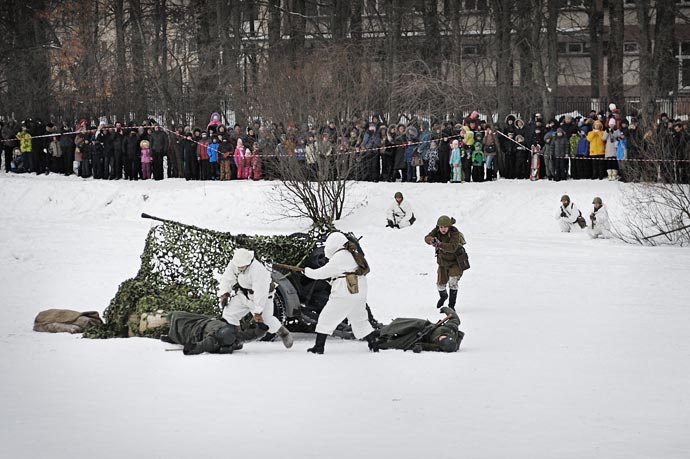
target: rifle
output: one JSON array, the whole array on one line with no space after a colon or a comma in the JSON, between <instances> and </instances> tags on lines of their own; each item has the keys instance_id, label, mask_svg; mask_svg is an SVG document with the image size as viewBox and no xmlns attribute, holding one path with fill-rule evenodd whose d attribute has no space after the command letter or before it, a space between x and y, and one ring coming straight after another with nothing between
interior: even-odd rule
<instances>
[{"instance_id":1,"label":"rifle","mask_svg":"<svg viewBox=\"0 0 690 459\"><path fill-rule=\"evenodd\" d=\"M441 319L435 323L427 326L418 332L417 333L414 341L407 345L403 350L406 351L412 349L415 345L419 343L436 329L442 326L451 319L451 316L447 316Z\"/></svg>"},{"instance_id":2,"label":"rifle","mask_svg":"<svg viewBox=\"0 0 690 459\"><path fill-rule=\"evenodd\" d=\"M304 272L304 268L297 266L273 262L271 266L286 269L291 271L300 272Z\"/></svg>"}]
</instances>

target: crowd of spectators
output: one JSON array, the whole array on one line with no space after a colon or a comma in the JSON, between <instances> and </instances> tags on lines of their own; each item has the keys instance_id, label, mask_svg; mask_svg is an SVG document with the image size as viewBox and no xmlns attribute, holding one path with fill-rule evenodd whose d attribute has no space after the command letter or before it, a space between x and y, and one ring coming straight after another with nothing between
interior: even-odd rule
<instances>
[{"instance_id":1,"label":"crowd of spectators","mask_svg":"<svg viewBox=\"0 0 690 459\"><path fill-rule=\"evenodd\" d=\"M5 172L59 173L97 179L126 180L177 178L193 180L281 179L282 158L287 158L308 170L324 158L336 159L349 178L366 181L439 182L480 182L494 180L498 177L509 179L620 179L620 161L638 160L644 157L653 137L662 150L662 160L672 163L670 177L650 176L649 180L661 179L688 182L688 150L690 135L687 124L662 114L654 130L642 132L636 117L626 117L612 104L606 112L591 111L587 116L564 115L557 119L545 120L538 112L526 121L515 115L509 115L498 125L488 123L476 110L461 120L438 122L415 118L389 125L379 116L339 124L331 121L322 126L254 122L248 126L234 125L231 130L215 112L205 128L178 127L172 131L152 120L124 125L120 123L91 125L82 119L75 127L64 121L60 126L30 118L20 123L4 121L1 130ZM541 161L532 161L536 154Z\"/></svg>"}]
</instances>

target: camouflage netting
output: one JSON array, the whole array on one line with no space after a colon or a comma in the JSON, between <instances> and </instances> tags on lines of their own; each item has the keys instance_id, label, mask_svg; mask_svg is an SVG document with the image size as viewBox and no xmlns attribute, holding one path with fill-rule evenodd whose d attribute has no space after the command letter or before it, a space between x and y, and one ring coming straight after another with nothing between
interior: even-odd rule
<instances>
[{"instance_id":1,"label":"camouflage netting","mask_svg":"<svg viewBox=\"0 0 690 459\"><path fill-rule=\"evenodd\" d=\"M218 281L230 260L236 248L247 248L254 251L257 259L266 262L274 261L298 266L312 251L319 235L304 234L269 236L234 235L170 221L163 220L162 224L152 227L148 234L144 250L141 256L141 266L135 278L124 281L103 314L105 322L103 326L89 330L84 336L91 338L103 338L137 336L158 337L167 331L166 325L141 331L138 323L143 313L162 314L176 310L219 316L221 312L217 295Z\"/></svg>"}]
</instances>

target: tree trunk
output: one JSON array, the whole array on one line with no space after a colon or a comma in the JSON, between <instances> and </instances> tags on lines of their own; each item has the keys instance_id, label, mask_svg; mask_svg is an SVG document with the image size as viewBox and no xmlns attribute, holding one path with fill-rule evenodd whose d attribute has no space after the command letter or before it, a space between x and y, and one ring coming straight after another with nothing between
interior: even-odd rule
<instances>
[{"instance_id":1,"label":"tree trunk","mask_svg":"<svg viewBox=\"0 0 690 459\"><path fill-rule=\"evenodd\" d=\"M654 31L652 29L650 0L637 1L637 16L640 29L640 63L649 63L640 65L639 77L640 91L640 114L644 123L653 123L657 114L656 99L663 94L660 93L663 63L667 61L669 52L672 51L672 45L675 17L675 0L660 0L656 2L656 14Z\"/></svg>"},{"instance_id":2,"label":"tree trunk","mask_svg":"<svg viewBox=\"0 0 690 459\"><path fill-rule=\"evenodd\" d=\"M513 74L512 41L511 31L512 25L511 19L513 15L514 0L493 0L491 5L494 18L496 32L495 45L496 66L497 110L499 124L504 119L511 110L512 98Z\"/></svg>"},{"instance_id":3,"label":"tree trunk","mask_svg":"<svg viewBox=\"0 0 690 459\"><path fill-rule=\"evenodd\" d=\"M116 38L115 43L115 75L113 99L114 99L114 109L118 120L124 123L128 121L126 118L130 102L126 92L126 74L127 70L125 37L124 22L124 0L114 0L113 3L115 27Z\"/></svg>"},{"instance_id":4,"label":"tree trunk","mask_svg":"<svg viewBox=\"0 0 690 459\"><path fill-rule=\"evenodd\" d=\"M146 93L146 72L144 56L144 46L145 42L143 26L143 12L140 0L128 0L130 6L131 36L132 70L131 72L133 92L132 97L133 104L132 108L135 114L136 120L140 122L148 116L148 109Z\"/></svg>"},{"instance_id":5,"label":"tree trunk","mask_svg":"<svg viewBox=\"0 0 690 459\"><path fill-rule=\"evenodd\" d=\"M2 26L10 32L3 37L6 47L2 57L6 64L3 75L6 80L8 106L14 108L16 117L23 118L29 116L40 116L46 118L50 113L51 104L50 67L47 50L44 46L47 42L46 33L47 22L40 18L47 13L46 1L42 0L20 1L15 0L3 7L7 12L7 22Z\"/></svg>"},{"instance_id":6,"label":"tree trunk","mask_svg":"<svg viewBox=\"0 0 690 459\"><path fill-rule=\"evenodd\" d=\"M557 31L558 13L558 0L547 0L546 5L547 10L546 31L546 63L547 73L545 89L543 93L543 110L545 119L552 119L556 114L556 102L558 95L558 80L559 72L558 49L558 35Z\"/></svg>"},{"instance_id":7,"label":"tree trunk","mask_svg":"<svg viewBox=\"0 0 690 459\"><path fill-rule=\"evenodd\" d=\"M306 9L305 0L294 0L293 5L293 10L289 17L290 29L290 50L291 64L294 69L301 68L304 58L306 34Z\"/></svg>"},{"instance_id":8,"label":"tree trunk","mask_svg":"<svg viewBox=\"0 0 690 459\"><path fill-rule=\"evenodd\" d=\"M624 15L623 0L609 0L609 38L608 45L607 66L608 84L607 93L609 102L616 103L622 107L624 100L623 67Z\"/></svg>"},{"instance_id":9,"label":"tree trunk","mask_svg":"<svg viewBox=\"0 0 690 459\"><path fill-rule=\"evenodd\" d=\"M387 112L391 114L398 113L398 108L393 106L393 99L392 94L395 83L394 79L397 74L398 60L398 54L400 47L401 28L402 29L400 10L397 4L394 0L386 0L385 5L386 20L385 55L383 69L383 81L385 88L385 99ZM393 120L388 121L393 123Z\"/></svg>"},{"instance_id":10,"label":"tree trunk","mask_svg":"<svg viewBox=\"0 0 690 459\"><path fill-rule=\"evenodd\" d=\"M602 43L603 29L603 13L601 5L601 0L586 0L585 5L588 12L588 24L590 44L590 97L597 100L601 95L601 63L603 59L603 47Z\"/></svg>"}]
</instances>

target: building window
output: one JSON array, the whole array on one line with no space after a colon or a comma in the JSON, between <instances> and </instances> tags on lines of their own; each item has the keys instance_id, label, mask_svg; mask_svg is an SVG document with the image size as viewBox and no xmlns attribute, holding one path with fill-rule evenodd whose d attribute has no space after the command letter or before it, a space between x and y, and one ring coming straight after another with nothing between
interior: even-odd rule
<instances>
[{"instance_id":1,"label":"building window","mask_svg":"<svg viewBox=\"0 0 690 459\"><path fill-rule=\"evenodd\" d=\"M558 50L559 54L574 55L581 55L589 53L589 44L581 42L559 42L558 46Z\"/></svg>"},{"instance_id":2,"label":"building window","mask_svg":"<svg viewBox=\"0 0 690 459\"><path fill-rule=\"evenodd\" d=\"M679 63L679 79L678 83L679 89L683 89L687 90L690 89L690 42L686 41L677 43L677 53L676 57Z\"/></svg>"},{"instance_id":3,"label":"building window","mask_svg":"<svg viewBox=\"0 0 690 459\"><path fill-rule=\"evenodd\" d=\"M329 17L333 15L334 9L333 0L320 0L316 3L317 7L317 15L321 17Z\"/></svg>"},{"instance_id":4,"label":"building window","mask_svg":"<svg viewBox=\"0 0 690 459\"><path fill-rule=\"evenodd\" d=\"M477 56L480 54L478 45L463 45L461 48L461 54L464 56Z\"/></svg>"},{"instance_id":5,"label":"building window","mask_svg":"<svg viewBox=\"0 0 690 459\"><path fill-rule=\"evenodd\" d=\"M637 42L624 42L623 47L624 54L629 55L637 55L639 52L639 46Z\"/></svg>"},{"instance_id":6,"label":"building window","mask_svg":"<svg viewBox=\"0 0 690 459\"><path fill-rule=\"evenodd\" d=\"M560 3L560 7L561 9L582 8L584 5L584 0L562 0Z\"/></svg>"},{"instance_id":7,"label":"building window","mask_svg":"<svg viewBox=\"0 0 690 459\"><path fill-rule=\"evenodd\" d=\"M372 16L376 16L380 14L384 14L383 7L383 2L380 0L365 0L365 15Z\"/></svg>"},{"instance_id":8,"label":"building window","mask_svg":"<svg viewBox=\"0 0 690 459\"><path fill-rule=\"evenodd\" d=\"M465 11L485 11L488 9L487 0L465 0L463 5Z\"/></svg>"}]
</instances>

